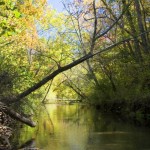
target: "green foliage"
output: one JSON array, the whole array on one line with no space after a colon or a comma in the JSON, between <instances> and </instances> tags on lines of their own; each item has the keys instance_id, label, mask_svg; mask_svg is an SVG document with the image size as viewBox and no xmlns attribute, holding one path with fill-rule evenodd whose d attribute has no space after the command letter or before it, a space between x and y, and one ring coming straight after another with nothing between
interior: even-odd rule
<instances>
[{"instance_id":1,"label":"green foliage","mask_svg":"<svg viewBox=\"0 0 150 150\"><path fill-rule=\"evenodd\" d=\"M114 48L94 57L88 61L66 72L66 75L60 75L53 84L53 89L56 93L57 97L62 98L86 98L87 102L98 105L105 105L109 104L108 108L109 110L114 109L115 105L119 109L118 105L124 103L128 105L132 104L136 101L148 99L150 98L150 82L149 53L146 53L145 49L149 49L149 26L146 21L148 14L147 7L141 0L141 23L138 18L139 13L135 8L136 2L131 3L129 8L127 6L128 2L114 1L116 0L97 2L96 5L96 11L94 11L93 4L86 1L76 7L76 5L66 5L73 7L75 12L62 13L60 14L48 7L45 0L33 1L28 0L21 2L14 0L0 0L0 7L1 10L0 15L0 73L1 97L8 95L20 93L36 83L57 69L70 63L86 54L90 51L93 53L100 51L114 44ZM29 104L35 106L39 104L32 96L36 97L45 95L45 86L34 93L30 98ZM99 37L97 36L105 31L114 24L115 21L122 12L124 7L127 7L122 18L103 36ZM98 7L99 9L106 8L98 15L97 13ZM116 42L123 40L120 45L115 44Z\"/></svg>"}]
</instances>

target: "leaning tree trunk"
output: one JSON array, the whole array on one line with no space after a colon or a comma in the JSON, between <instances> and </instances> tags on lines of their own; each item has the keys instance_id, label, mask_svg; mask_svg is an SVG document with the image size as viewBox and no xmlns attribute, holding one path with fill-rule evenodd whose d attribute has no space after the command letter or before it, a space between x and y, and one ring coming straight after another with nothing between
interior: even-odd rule
<instances>
[{"instance_id":1,"label":"leaning tree trunk","mask_svg":"<svg viewBox=\"0 0 150 150\"><path fill-rule=\"evenodd\" d=\"M90 53L71 63L65 66L59 68L49 75L47 76L37 83L29 88L25 91L21 93L17 96L12 98L8 97L1 99L0 102L2 102L8 105L10 105L11 104L19 101L41 87L49 81L51 80L59 74L74 67L75 66L76 66L81 63L87 60L88 59L92 58L94 56L102 53L114 48L115 47L120 45L123 44L123 43L131 40L135 38L129 38L124 40L123 40L116 43L110 46L95 53L94 54Z\"/></svg>"},{"instance_id":2,"label":"leaning tree trunk","mask_svg":"<svg viewBox=\"0 0 150 150\"><path fill-rule=\"evenodd\" d=\"M27 118L22 115L21 115L10 108L5 105L4 103L0 102L0 110L1 110L11 117L11 118L15 118L14 119L23 123L31 127L35 127L36 125L36 123L31 120L32 119Z\"/></svg>"}]
</instances>

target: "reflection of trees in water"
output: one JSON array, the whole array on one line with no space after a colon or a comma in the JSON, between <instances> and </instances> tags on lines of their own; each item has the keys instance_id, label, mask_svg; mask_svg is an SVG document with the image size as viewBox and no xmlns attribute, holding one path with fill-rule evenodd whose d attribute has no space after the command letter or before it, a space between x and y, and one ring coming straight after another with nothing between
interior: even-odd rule
<instances>
[{"instance_id":1,"label":"reflection of trees in water","mask_svg":"<svg viewBox=\"0 0 150 150\"><path fill-rule=\"evenodd\" d=\"M27 150L32 148L36 148L35 141L35 139L31 139L27 141L20 146L19 149L21 149L25 150L26 149Z\"/></svg>"},{"instance_id":2,"label":"reflection of trees in water","mask_svg":"<svg viewBox=\"0 0 150 150\"><path fill-rule=\"evenodd\" d=\"M80 132L79 130L83 130L83 128L85 128L87 132L89 129L89 132L91 127L92 129L93 123L93 112L86 106L80 105L76 104L78 105L59 106L53 111L54 115L49 113L51 113L52 112L48 110L48 107L44 106L39 107L37 114L37 120L39 120L37 126L34 130L34 131L33 135L32 132L26 128L22 128L26 130L27 131L24 131L20 129L18 129L16 133L17 135L16 141L14 145L17 145L15 148L16 149L20 146L17 146L21 144L18 143L22 141L18 139L24 139L25 141L28 136L33 137L34 135L34 139L27 138L31 140L28 140L28 141L23 143L21 147L26 147L35 146L35 141L40 140L40 144L44 147L47 143L46 141L53 133L54 135L54 131L55 127L52 119L57 119L56 124L56 130L55 132L57 132L57 128L59 128L60 123L64 123L69 127L67 127L72 134L74 137L76 133L77 132L81 133ZM71 130L73 126L76 131ZM66 127L64 126L62 125L62 127ZM70 135L72 135L71 134L67 134ZM78 127L80 128L75 128Z\"/></svg>"},{"instance_id":3,"label":"reflection of trees in water","mask_svg":"<svg viewBox=\"0 0 150 150\"><path fill-rule=\"evenodd\" d=\"M12 141L11 142L13 146L13 149L19 149L19 148L24 150L25 149L34 148L38 149L36 147L36 138L40 138L39 137L41 134L41 132L45 132L47 134L54 134L54 126L49 113L45 106L40 106L42 107L39 107L36 113L36 117L38 117L35 119L39 120L36 122L38 122L36 128L32 129L35 130L34 131L33 135L30 135L32 130L31 127L29 131L28 129L29 128L25 126L25 129L20 122L17 126L16 124L15 135L16 136L12 137ZM24 142L22 142L21 141L21 139L25 137L27 138L28 136L29 134L31 137L35 136L33 137L35 138L31 138ZM20 141L21 142L21 145L20 147Z\"/></svg>"},{"instance_id":4,"label":"reflection of trees in water","mask_svg":"<svg viewBox=\"0 0 150 150\"><path fill-rule=\"evenodd\" d=\"M55 111L58 120L60 120L67 124L73 124L71 125L75 124L79 126L85 124L87 124L87 120L91 120L91 114L89 112L89 108L87 106L78 104L73 104L75 105L62 105L58 106L56 110L55 109L56 113ZM69 106L69 110L68 108Z\"/></svg>"},{"instance_id":5,"label":"reflection of trees in water","mask_svg":"<svg viewBox=\"0 0 150 150\"><path fill-rule=\"evenodd\" d=\"M50 146L52 150L53 149L61 149L62 144L66 145L66 150L69 145L72 149L75 147L79 149L83 146L83 149L91 150L92 149L102 149L106 148L111 149L112 146L114 146L113 149L116 149L116 142L117 142L127 149L125 144L119 143L121 139L122 141L129 142L129 137L139 137L137 136L129 135L126 131L130 132L130 128L123 119L119 117L115 117L110 114L103 114L87 106L83 106L79 105L74 106L59 106L55 109L51 111L48 107L43 107L39 110L38 115L39 121L38 125L35 129L34 134L34 139L28 137L29 140L23 143L20 147L14 146L14 150L16 149L28 150L29 148L39 149L35 146L41 147L44 149ZM28 130L24 131L23 139L27 140ZM16 134L21 132L17 131ZM135 142L131 140L133 144ZM16 145L20 145L17 142ZM55 135L54 132L54 127L55 129ZM30 130L29 133L30 135ZM143 137L144 139L144 134ZM18 138L19 140L19 135Z\"/></svg>"},{"instance_id":6,"label":"reflection of trees in water","mask_svg":"<svg viewBox=\"0 0 150 150\"><path fill-rule=\"evenodd\" d=\"M47 132L48 130L47 131L48 128L49 126L50 128L49 133L52 134L54 134L54 125L51 118L49 113L45 105L44 106L45 109L44 110L46 111L47 117L48 120L45 119L43 123L44 130ZM47 123L48 125L48 126L47 128ZM48 121L49 122L47 122L47 121Z\"/></svg>"},{"instance_id":7,"label":"reflection of trees in water","mask_svg":"<svg viewBox=\"0 0 150 150\"><path fill-rule=\"evenodd\" d=\"M17 149L23 150L27 150L31 148L36 148L35 141L36 140L32 138L28 140L23 143L21 143L21 147L19 143L21 141L19 141L21 137L21 131L22 133L21 128L21 126L18 126L15 130L15 136L11 138L13 139L11 140L12 146L12 150L19 150Z\"/></svg>"}]
</instances>

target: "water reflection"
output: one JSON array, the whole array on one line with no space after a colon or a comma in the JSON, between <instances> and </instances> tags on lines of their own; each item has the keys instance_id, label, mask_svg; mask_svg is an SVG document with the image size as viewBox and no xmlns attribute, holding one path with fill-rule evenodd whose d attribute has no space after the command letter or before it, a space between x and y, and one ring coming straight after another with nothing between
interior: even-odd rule
<instances>
[{"instance_id":1,"label":"water reflection","mask_svg":"<svg viewBox=\"0 0 150 150\"><path fill-rule=\"evenodd\" d=\"M21 149L28 149L32 147L32 148L35 147L35 139L31 139L27 141L18 148Z\"/></svg>"},{"instance_id":2,"label":"water reflection","mask_svg":"<svg viewBox=\"0 0 150 150\"><path fill-rule=\"evenodd\" d=\"M150 149L150 142L149 144L150 136L150 129L140 127L136 127L117 117L113 117L109 114L105 115L98 112L89 108L84 106L74 105L59 105L51 104L47 105L40 110L38 116L38 126L34 129L26 126L16 132L13 143L14 141L15 148L27 150L27 149L32 148L44 150L146 150Z\"/></svg>"}]
</instances>

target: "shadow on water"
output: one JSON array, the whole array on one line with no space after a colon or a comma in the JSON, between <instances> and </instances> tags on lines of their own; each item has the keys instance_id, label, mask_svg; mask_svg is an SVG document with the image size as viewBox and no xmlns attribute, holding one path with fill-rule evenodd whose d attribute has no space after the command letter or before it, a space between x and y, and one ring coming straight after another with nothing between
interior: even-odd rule
<instances>
[{"instance_id":1,"label":"shadow on water","mask_svg":"<svg viewBox=\"0 0 150 150\"><path fill-rule=\"evenodd\" d=\"M19 149L27 149L33 147L35 147L35 139L31 139L27 141L20 146Z\"/></svg>"},{"instance_id":2,"label":"shadow on water","mask_svg":"<svg viewBox=\"0 0 150 150\"><path fill-rule=\"evenodd\" d=\"M135 126L122 119L117 116L113 116L110 114L103 114L95 110L79 104L75 105L64 105L48 104L39 110L38 117L38 124L36 128L32 128L25 126L17 130L14 136L12 141L14 149L27 150L32 148L42 150L102 150L150 150L150 142L149 144L150 136L150 129L148 128Z\"/></svg>"}]
</instances>

